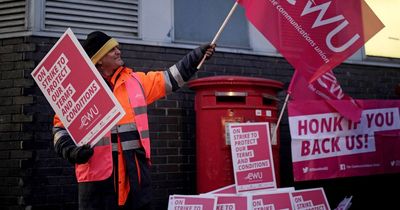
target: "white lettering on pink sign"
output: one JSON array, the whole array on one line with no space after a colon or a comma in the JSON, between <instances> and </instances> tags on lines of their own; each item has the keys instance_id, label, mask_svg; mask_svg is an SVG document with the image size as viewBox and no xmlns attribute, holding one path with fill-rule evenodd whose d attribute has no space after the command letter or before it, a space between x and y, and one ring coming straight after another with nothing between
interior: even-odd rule
<instances>
[{"instance_id":1,"label":"white lettering on pink sign","mask_svg":"<svg viewBox=\"0 0 400 210\"><path fill-rule=\"evenodd\" d=\"M289 118L290 125L294 128L290 129L292 138L301 141L301 144L292 144L292 151L298 151L292 153L294 162L315 159L351 154L371 152L376 150L374 133L378 131L385 131L398 129L400 126L400 120L398 107L394 108L374 109L364 110L360 122L354 123L335 113L297 116Z\"/></svg>"},{"instance_id":2,"label":"white lettering on pink sign","mask_svg":"<svg viewBox=\"0 0 400 210\"><path fill-rule=\"evenodd\" d=\"M248 146L258 145L259 134L257 131L251 132L242 132L242 130L239 126L238 128L233 129L233 138L235 147L237 162L238 171L244 171L270 167L269 160L264 160L251 162L250 159L254 157L254 150L248 148ZM249 173L248 179L252 180L257 178L261 179L262 177L261 173L257 174Z\"/></svg>"}]
</instances>

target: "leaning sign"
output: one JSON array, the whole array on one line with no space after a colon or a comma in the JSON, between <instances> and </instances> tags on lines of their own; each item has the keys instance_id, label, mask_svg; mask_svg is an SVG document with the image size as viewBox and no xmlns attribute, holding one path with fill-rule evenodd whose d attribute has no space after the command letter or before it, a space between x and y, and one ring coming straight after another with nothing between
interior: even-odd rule
<instances>
[{"instance_id":1,"label":"leaning sign","mask_svg":"<svg viewBox=\"0 0 400 210\"><path fill-rule=\"evenodd\" d=\"M231 148L233 167L237 193L249 191L271 189L276 189L276 183L273 163L269 129L269 122L263 122L261 123L232 123L228 124L230 143L231 141Z\"/></svg>"},{"instance_id":2,"label":"leaning sign","mask_svg":"<svg viewBox=\"0 0 400 210\"><path fill-rule=\"evenodd\" d=\"M55 112L59 117L72 138L77 145L91 144L93 146L123 117L125 113L121 106L110 90L102 77L83 49L71 30L67 30L48 53L31 74L37 84Z\"/></svg>"}]
</instances>

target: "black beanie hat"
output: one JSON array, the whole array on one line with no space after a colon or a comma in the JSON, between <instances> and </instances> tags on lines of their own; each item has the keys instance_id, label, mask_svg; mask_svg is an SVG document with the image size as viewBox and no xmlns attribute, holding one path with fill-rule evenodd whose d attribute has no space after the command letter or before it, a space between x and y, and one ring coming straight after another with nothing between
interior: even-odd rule
<instances>
[{"instance_id":1,"label":"black beanie hat","mask_svg":"<svg viewBox=\"0 0 400 210\"><path fill-rule=\"evenodd\" d=\"M95 64L106 54L113 48L118 45L118 42L113 38L100 31L96 31L89 33L83 45L83 47L86 52L91 59L94 64Z\"/></svg>"}]
</instances>

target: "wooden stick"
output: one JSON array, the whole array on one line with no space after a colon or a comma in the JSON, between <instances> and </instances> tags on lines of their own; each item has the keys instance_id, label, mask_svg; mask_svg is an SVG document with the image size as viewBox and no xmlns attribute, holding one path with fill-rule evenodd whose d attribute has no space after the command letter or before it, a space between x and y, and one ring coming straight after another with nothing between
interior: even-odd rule
<instances>
[{"instance_id":1,"label":"wooden stick","mask_svg":"<svg viewBox=\"0 0 400 210\"><path fill-rule=\"evenodd\" d=\"M276 127L271 138L271 139L275 139L274 138L277 134L277 133L281 120L286 107L290 94L288 93L287 93L284 103L279 116Z\"/></svg>"},{"instance_id":2,"label":"wooden stick","mask_svg":"<svg viewBox=\"0 0 400 210\"><path fill-rule=\"evenodd\" d=\"M229 20L236 9L238 3L237 0L231 9L229 13L225 19L211 43L211 45L216 43L220 35L224 29ZM200 63L198 64L197 69L200 69L204 62L206 58L206 55L204 55Z\"/></svg>"}]
</instances>

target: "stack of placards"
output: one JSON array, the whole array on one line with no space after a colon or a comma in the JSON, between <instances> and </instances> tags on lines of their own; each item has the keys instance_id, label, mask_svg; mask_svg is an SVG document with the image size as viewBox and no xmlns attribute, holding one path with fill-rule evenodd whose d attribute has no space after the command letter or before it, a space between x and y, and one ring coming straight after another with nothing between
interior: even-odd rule
<instances>
[{"instance_id":1,"label":"stack of placards","mask_svg":"<svg viewBox=\"0 0 400 210\"><path fill-rule=\"evenodd\" d=\"M296 190L292 187L288 188L277 188L273 164L272 148L271 147L269 122L259 122L257 123L231 123L227 125L227 137L231 141L232 160L235 180L235 184L224 187L204 194L188 196L182 195L170 195L168 210L267 210L281 209L290 210L330 210L323 188L319 188L300 190Z\"/></svg>"}]
</instances>

